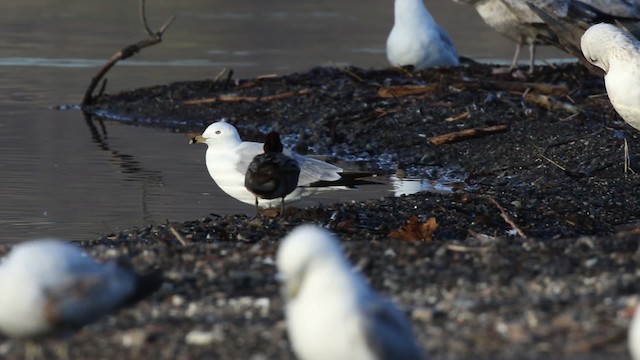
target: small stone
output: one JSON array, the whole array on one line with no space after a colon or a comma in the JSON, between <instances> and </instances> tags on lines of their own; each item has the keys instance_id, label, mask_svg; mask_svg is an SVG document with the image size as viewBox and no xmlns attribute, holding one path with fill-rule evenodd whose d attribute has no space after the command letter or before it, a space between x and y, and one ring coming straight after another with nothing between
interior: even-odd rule
<instances>
[{"instance_id":1,"label":"small stone","mask_svg":"<svg viewBox=\"0 0 640 360\"><path fill-rule=\"evenodd\" d=\"M199 346L208 345L214 342L220 342L224 339L224 335L221 328L217 326L211 331L207 331L199 330L195 329L190 331L185 337L185 342L190 345L194 345Z\"/></svg>"},{"instance_id":2,"label":"small stone","mask_svg":"<svg viewBox=\"0 0 640 360\"><path fill-rule=\"evenodd\" d=\"M415 309L414 309L411 314L411 318L416 321L419 322L424 322L426 323L431 321L433 317L433 312L429 309L424 307L420 307Z\"/></svg>"},{"instance_id":3,"label":"small stone","mask_svg":"<svg viewBox=\"0 0 640 360\"><path fill-rule=\"evenodd\" d=\"M185 304L185 298L179 295L174 295L171 297L171 301L172 305L177 307L181 306Z\"/></svg>"},{"instance_id":4,"label":"small stone","mask_svg":"<svg viewBox=\"0 0 640 360\"><path fill-rule=\"evenodd\" d=\"M121 341L123 346L129 348L142 346L146 341L148 337L147 331L139 329L133 329L135 330L130 330L126 332L122 335Z\"/></svg>"}]
</instances>

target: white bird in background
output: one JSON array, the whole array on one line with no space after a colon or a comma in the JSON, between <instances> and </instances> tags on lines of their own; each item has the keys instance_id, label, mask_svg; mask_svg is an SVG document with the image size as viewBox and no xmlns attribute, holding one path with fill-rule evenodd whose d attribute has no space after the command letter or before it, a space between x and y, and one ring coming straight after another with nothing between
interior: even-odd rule
<instances>
[{"instance_id":1,"label":"white bird in background","mask_svg":"<svg viewBox=\"0 0 640 360\"><path fill-rule=\"evenodd\" d=\"M509 68L511 70L517 67L518 59L522 45L528 45L530 54L529 59L529 71L531 74L534 70L535 50L536 45L550 44L547 40L555 38L553 33L539 16L529 8L526 0L452 0L458 3L473 5L486 24L498 32L516 43L516 48L512 62ZM554 0L533 0L529 1L539 7L544 7L550 9L554 7L565 6ZM557 9L553 11L561 12L563 10Z\"/></svg>"},{"instance_id":2,"label":"white bird in background","mask_svg":"<svg viewBox=\"0 0 640 360\"><path fill-rule=\"evenodd\" d=\"M629 34L613 25L603 23L591 26L583 35L581 39L581 49L587 61L603 70L606 74L604 78L607 94L615 110L628 124L640 131L640 42Z\"/></svg>"},{"instance_id":3,"label":"white bird in background","mask_svg":"<svg viewBox=\"0 0 640 360\"><path fill-rule=\"evenodd\" d=\"M604 22L609 23L614 23L622 29L626 30L636 37L640 36L640 4L629 0L557 0L550 6L539 6L543 4L529 4L530 8L542 19L554 34L556 38L548 39L551 44L578 58L589 70L598 75L602 75L602 71L584 58L581 48L581 37L588 28L595 24Z\"/></svg>"},{"instance_id":4,"label":"white bird in background","mask_svg":"<svg viewBox=\"0 0 640 360\"><path fill-rule=\"evenodd\" d=\"M98 263L78 246L66 242L54 240L40 240L16 244L0 265L0 331L9 337L27 340L48 335L57 337L66 335L125 305L129 305L158 289L162 282L162 276L156 272L145 275L137 275L130 266L119 261L113 261L103 264ZM29 347L27 342L27 352L38 350Z\"/></svg>"},{"instance_id":5,"label":"white bird in background","mask_svg":"<svg viewBox=\"0 0 640 360\"><path fill-rule=\"evenodd\" d=\"M535 49L537 45L553 45L572 54L577 55L572 45L573 30L559 26L563 23L581 22L590 25L597 22L605 21L620 21L632 29L640 25L634 24L640 14L640 6L637 1L625 0L481 0L452 0L458 3L473 5L486 24L495 30L516 43L516 50L509 71L517 66L518 59L522 45L528 45L530 50L529 65L529 73L534 71Z\"/></svg>"},{"instance_id":6,"label":"white bird in background","mask_svg":"<svg viewBox=\"0 0 640 360\"><path fill-rule=\"evenodd\" d=\"M205 143L208 147L206 153L206 165L210 175L216 183L225 193L238 200L248 204L255 204L255 195L245 188L245 175L250 164L256 155L263 153L263 144L256 142L243 142L234 126L224 121L220 121L209 125L203 133L191 139L190 143ZM314 183L320 181L333 181L341 179L339 173L343 171L340 167L315 159L307 157L285 150L283 153L297 162L301 170L299 176L296 189L285 198L287 203L297 201L306 196L311 195L324 188L308 187ZM259 205L263 207L277 206L281 204L280 199L268 199L260 201Z\"/></svg>"},{"instance_id":7,"label":"white bird in background","mask_svg":"<svg viewBox=\"0 0 640 360\"><path fill-rule=\"evenodd\" d=\"M391 65L398 66L413 65L416 70L438 66L455 66L459 65L458 55L454 45L448 33L437 24L425 6L422 0L395 0L394 9L394 25L388 37L386 47L387 57Z\"/></svg>"},{"instance_id":8,"label":"white bird in background","mask_svg":"<svg viewBox=\"0 0 640 360\"><path fill-rule=\"evenodd\" d=\"M278 269L283 281L283 292L286 299L286 320L289 338L295 353L300 360L400 359L407 360L425 358L412 333L411 325L403 314L390 302L384 299L373 291L359 273L354 272L344 255L336 239L324 229L309 225L304 225L295 229L283 239L279 247L276 260Z\"/></svg>"}]
</instances>

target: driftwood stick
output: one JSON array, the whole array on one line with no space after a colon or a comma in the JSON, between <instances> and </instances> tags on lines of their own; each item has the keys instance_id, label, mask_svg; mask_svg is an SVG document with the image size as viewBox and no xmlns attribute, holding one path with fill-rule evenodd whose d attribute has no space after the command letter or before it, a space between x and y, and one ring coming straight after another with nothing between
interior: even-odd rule
<instances>
[{"instance_id":1,"label":"driftwood stick","mask_svg":"<svg viewBox=\"0 0 640 360\"><path fill-rule=\"evenodd\" d=\"M222 95L212 98L201 99L193 100L188 100L184 101L184 105L199 105L220 102L236 102L247 101L251 102L260 101L270 101L279 100L300 95L305 95L310 93L312 89L305 88L295 92L285 92L277 94L264 96L244 96L226 95Z\"/></svg>"},{"instance_id":2,"label":"driftwood stick","mask_svg":"<svg viewBox=\"0 0 640 360\"><path fill-rule=\"evenodd\" d=\"M509 126L505 124L482 128L473 128L445 134L435 136L430 139L430 142L435 145L441 145L455 142L489 135L504 132L508 130Z\"/></svg>"},{"instance_id":3,"label":"driftwood stick","mask_svg":"<svg viewBox=\"0 0 640 360\"><path fill-rule=\"evenodd\" d=\"M561 95L567 95L570 91L567 85L559 85L544 83L518 82L505 81L474 81L470 82L464 82L452 83L447 86L463 90L480 89L488 89L510 91L523 93L530 89L535 90L540 94L560 96ZM378 89L378 96L384 98L388 98L406 96L418 96L433 92L442 87L440 84L433 83L422 85L409 85L382 87Z\"/></svg>"},{"instance_id":4,"label":"driftwood stick","mask_svg":"<svg viewBox=\"0 0 640 360\"><path fill-rule=\"evenodd\" d=\"M509 216L504 209L498 202L495 198L489 195L486 195L486 199L494 205L496 206L500 213L500 215L507 224L511 226L514 231L521 237L525 239L528 237L526 235Z\"/></svg>"},{"instance_id":5,"label":"driftwood stick","mask_svg":"<svg viewBox=\"0 0 640 360\"><path fill-rule=\"evenodd\" d=\"M86 91L81 105L86 106L91 104L93 100L92 94L99 82L106 74L118 61L126 59L136 54L144 48L155 45L161 42L164 33L173 22L176 16L172 16L157 32L153 33L148 26L145 13L145 0L141 0L141 19L145 30L150 37L149 39L142 40L134 44L125 47L114 54L105 64L92 79Z\"/></svg>"}]
</instances>

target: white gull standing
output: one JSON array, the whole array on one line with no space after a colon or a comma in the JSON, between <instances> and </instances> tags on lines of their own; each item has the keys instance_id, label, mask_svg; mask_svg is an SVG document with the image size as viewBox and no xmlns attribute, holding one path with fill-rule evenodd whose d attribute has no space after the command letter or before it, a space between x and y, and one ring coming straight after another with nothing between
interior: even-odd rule
<instances>
[{"instance_id":1,"label":"white gull standing","mask_svg":"<svg viewBox=\"0 0 640 360\"><path fill-rule=\"evenodd\" d=\"M337 239L325 230L315 226L304 225L295 229L283 239L279 247L276 261L280 276L284 282L283 291L286 302L286 320L289 338L296 356L302 360L323 360L328 359L339 360L398 359L409 360L426 358L413 336L410 323L397 307L373 291L359 273L354 272L339 246Z\"/></svg>"},{"instance_id":2,"label":"white gull standing","mask_svg":"<svg viewBox=\"0 0 640 360\"><path fill-rule=\"evenodd\" d=\"M413 65L416 70L438 66L457 66L459 62L457 51L448 33L437 24L425 6L422 0L395 0L394 9L394 25L388 37L386 47L387 57L391 65L398 66Z\"/></svg>"},{"instance_id":3,"label":"white gull standing","mask_svg":"<svg viewBox=\"0 0 640 360\"><path fill-rule=\"evenodd\" d=\"M629 34L613 25L601 23L590 27L583 35L581 39L581 48L586 60L600 68L606 73L604 77L607 94L615 110L630 125L640 131L640 42Z\"/></svg>"},{"instance_id":4,"label":"white gull standing","mask_svg":"<svg viewBox=\"0 0 640 360\"><path fill-rule=\"evenodd\" d=\"M64 336L123 306L134 303L157 289L162 284L162 277L157 273L137 275L130 266L119 261L113 261L103 264L97 262L79 247L70 243L56 240L40 240L16 244L0 265L0 331L9 337L29 340L44 336ZM27 351L36 351L27 346Z\"/></svg>"},{"instance_id":5,"label":"white gull standing","mask_svg":"<svg viewBox=\"0 0 640 360\"><path fill-rule=\"evenodd\" d=\"M203 133L191 139L190 143L203 143L208 145L205 156L206 164L209 174L220 188L231 197L248 204L255 204L256 196L245 187L245 175L250 164L256 155L263 153L263 143L242 141L236 128L223 120L210 124ZM340 167L315 159L303 156L284 149L283 153L296 161L300 167L300 172L296 189L285 198L286 203L297 201L306 196L312 195L322 188L310 187L313 183L320 181L333 181L341 179L339 173L343 171ZM278 199L264 199L258 204L262 207L279 206L282 202Z\"/></svg>"},{"instance_id":6,"label":"white gull standing","mask_svg":"<svg viewBox=\"0 0 640 360\"><path fill-rule=\"evenodd\" d=\"M533 0L529 1L521 0L452 0L458 3L473 5L486 24L498 32L516 43L516 49L509 70L516 68L520 52L522 45L529 45L529 72L532 73L534 69L535 51L536 45L540 45L549 44L548 39L555 39L555 36L542 19L533 11L528 7L527 2L532 3L539 7L543 7L548 9L553 8L555 12L560 13L566 12L566 5L555 0Z\"/></svg>"}]
</instances>

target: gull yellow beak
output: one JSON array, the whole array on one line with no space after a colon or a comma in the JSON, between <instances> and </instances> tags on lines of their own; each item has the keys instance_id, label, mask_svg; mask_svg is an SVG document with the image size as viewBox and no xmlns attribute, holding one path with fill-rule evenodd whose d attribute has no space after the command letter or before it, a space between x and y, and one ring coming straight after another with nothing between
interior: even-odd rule
<instances>
[{"instance_id":1,"label":"gull yellow beak","mask_svg":"<svg viewBox=\"0 0 640 360\"><path fill-rule=\"evenodd\" d=\"M202 135L198 135L190 139L189 144L201 143L205 143L206 141L206 140Z\"/></svg>"}]
</instances>

